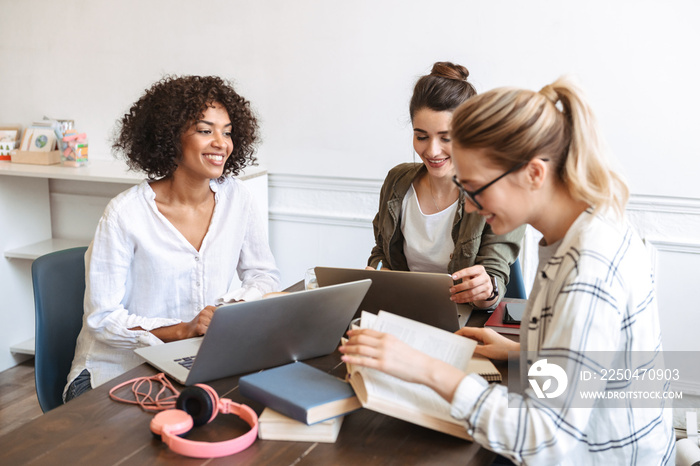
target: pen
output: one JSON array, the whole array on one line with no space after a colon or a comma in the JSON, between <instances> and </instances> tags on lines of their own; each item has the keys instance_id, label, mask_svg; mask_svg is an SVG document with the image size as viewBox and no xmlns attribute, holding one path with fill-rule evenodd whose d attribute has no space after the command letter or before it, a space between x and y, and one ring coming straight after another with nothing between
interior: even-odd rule
<instances>
[{"instance_id":1,"label":"pen","mask_svg":"<svg viewBox=\"0 0 700 466\"><path fill-rule=\"evenodd\" d=\"M382 266L382 261L379 261L378 265L377 266L376 270L381 270Z\"/></svg>"}]
</instances>

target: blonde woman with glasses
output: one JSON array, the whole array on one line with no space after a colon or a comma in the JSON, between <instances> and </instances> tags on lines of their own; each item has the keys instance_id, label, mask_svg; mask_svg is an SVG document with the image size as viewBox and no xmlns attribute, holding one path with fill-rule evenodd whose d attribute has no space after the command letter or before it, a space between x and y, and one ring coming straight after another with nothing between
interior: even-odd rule
<instances>
[{"instance_id":1,"label":"blonde woman with glasses","mask_svg":"<svg viewBox=\"0 0 700 466\"><path fill-rule=\"evenodd\" d=\"M456 171L455 181L468 201L468 209L485 217L495 234L504 234L528 223L542 233L539 270L523 319L519 344L487 329L465 327L457 333L480 341L476 352L493 359L507 359L509 351L519 355L522 392L509 392L505 385L489 384L478 375L466 373L411 348L393 336L366 329L349 331L349 342L340 348L345 362L378 369L403 379L430 386L450 404L451 413L479 443L518 464L665 464L673 462L675 441L670 402L661 398L643 406L633 400L609 399L578 401L573 394L583 385L574 375L590 369L622 368L622 373L664 368L657 305L649 260L644 246L623 215L629 189L607 160L595 118L579 89L570 79L562 78L536 92L511 88L497 89L469 99L454 112L451 126L452 150ZM569 382L557 402L539 397L553 385L532 383L539 368L554 362L565 370ZM610 381L592 379L586 387L606 394L620 388Z\"/></svg>"}]
</instances>

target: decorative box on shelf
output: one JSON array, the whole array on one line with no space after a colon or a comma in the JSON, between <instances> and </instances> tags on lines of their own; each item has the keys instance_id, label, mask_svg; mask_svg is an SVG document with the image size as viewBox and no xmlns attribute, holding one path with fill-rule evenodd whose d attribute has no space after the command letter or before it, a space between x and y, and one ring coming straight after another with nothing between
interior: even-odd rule
<instances>
[{"instance_id":1,"label":"decorative box on shelf","mask_svg":"<svg viewBox=\"0 0 700 466\"><path fill-rule=\"evenodd\" d=\"M11 162L15 163L19 163L41 165L51 165L61 163L61 151L57 150L49 151L31 151L13 150L11 153Z\"/></svg>"},{"instance_id":2,"label":"decorative box on shelf","mask_svg":"<svg viewBox=\"0 0 700 466\"><path fill-rule=\"evenodd\" d=\"M19 146L19 141L0 141L0 161L10 161L11 159L10 153Z\"/></svg>"},{"instance_id":3,"label":"decorative box on shelf","mask_svg":"<svg viewBox=\"0 0 700 466\"><path fill-rule=\"evenodd\" d=\"M19 147L21 128L19 125L8 125L6 126L0 126L0 161L10 161L11 159L10 153Z\"/></svg>"}]
</instances>

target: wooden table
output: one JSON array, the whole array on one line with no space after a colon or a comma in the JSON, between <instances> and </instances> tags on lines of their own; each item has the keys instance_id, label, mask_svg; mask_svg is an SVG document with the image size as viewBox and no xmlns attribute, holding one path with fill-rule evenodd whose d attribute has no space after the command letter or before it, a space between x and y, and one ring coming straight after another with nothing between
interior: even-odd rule
<instances>
[{"instance_id":1,"label":"wooden table","mask_svg":"<svg viewBox=\"0 0 700 466\"><path fill-rule=\"evenodd\" d=\"M112 401L108 396L109 390L118 384L136 377L155 375L158 371L146 364L142 364L123 375L35 419L0 438L0 465L15 465L100 464L148 464L307 465L447 465L452 464L491 465L496 455L476 444L362 408L346 416L336 443L317 443L256 440L253 445L241 453L217 459L196 459L184 457L170 451L167 446L150 433L149 424L153 416L137 407ZM240 435L250 428L245 422L232 415L219 415L210 424L196 428L188 435L189 439L203 441L221 441ZM251 406L259 415L265 407L240 395L238 388L239 375L209 382L219 395ZM341 378L346 375L345 366L340 360L340 352L304 362ZM473 311L466 325L482 327L490 314L482 311ZM508 364L495 362L503 377L503 384L507 383ZM303 289L303 280L284 290L297 291ZM174 382L178 390L183 387Z\"/></svg>"},{"instance_id":2,"label":"wooden table","mask_svg":"<svg viewBox=\"0 0 700 466\"><path fill-rule=\"evenodd\" d=\"M145 363L123 375L47 413L0 438L0 463L4 465L111 464L195 464L348 465L459 464L490 465L496 455L476 444L364 409L346 415L339 437L335 443L318 443L271 441L258 440L246 450L235 455L212 460L192 459L175 454L149 432L149 423L153 415L133 405L122 404L108 399L109 388L135 377L153 375L157 371ZM196 429L187 437L194 440L219 441L239 435L248 429L248 425L233 415L220 415L211 423ZM238 375L209 383L223 397L246 403L259 413L264 407L241 396L238 390ZM305 362L340 377L345 375L345 365L340 363L340 355L337 351L330 355Z\"/></svg>"}]
</instances>

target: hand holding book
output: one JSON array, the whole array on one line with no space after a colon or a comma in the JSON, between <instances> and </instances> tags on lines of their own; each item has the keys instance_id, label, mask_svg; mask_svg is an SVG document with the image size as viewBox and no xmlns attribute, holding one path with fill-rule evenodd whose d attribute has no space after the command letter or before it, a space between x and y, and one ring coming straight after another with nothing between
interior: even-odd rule
<instances>
[{"instance_id":1,"label":"hand holding book","mask_svg":"<svg viewBox=\"0 0 700 466\"><path fill-rule=\"evenodd\" d=\"M450 403L457 387L468 372L485 372L501 377L491 362L483 358L471 358L477 343L470 339L405 318L381 311L378 315L363 313L361 328L348 331L349 339L341 346L342 360L346 362L351 383L363 407L463 438L469 438L462 424L450 417Z\"/></svg>"},{"instance_id":2,"label":"hand holding book","mask_svg":"<svg viewBox=\"0 0 700 466\"><path fill-rule=\"evenodd\" d=\"M412 341L413 346L406 343L395 334L374 330L370 328L348 330L348 342L339 349L343 355L341 359L348 364L367 367L375 369L408 382L423 384L433 389L449 402L460 381L465 376L463 371L439 358L433 357L423 350L430 349L430 343L437 343L428 336L424 337L421 342ZM472 349L464 354L462 364L465 369L476 345L474 341ZM414 337L421 334L414 331L410 333ZM363 327L366 326L364 313L363 316ZM432 348L439 348L443 345L436 345ZM410 340L404 336L404 340Z\"/></svg>"}]
</instances>

